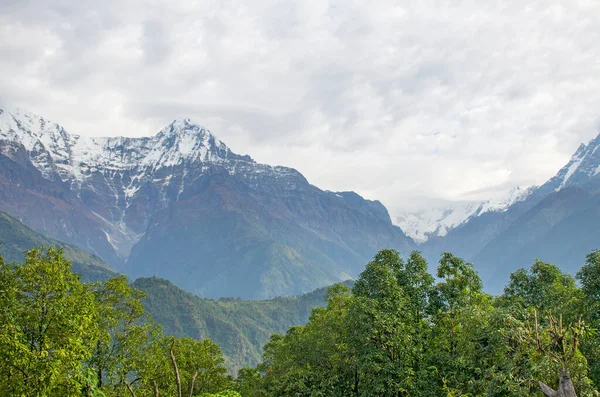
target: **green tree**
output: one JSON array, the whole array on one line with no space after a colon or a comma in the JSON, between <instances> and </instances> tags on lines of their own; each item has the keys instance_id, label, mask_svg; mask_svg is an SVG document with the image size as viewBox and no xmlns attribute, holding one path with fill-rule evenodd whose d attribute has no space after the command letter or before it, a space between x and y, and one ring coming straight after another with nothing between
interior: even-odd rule
<instances>
[{"instance_id":1,"label":"green tree","mask_svg":"<svg viewBox=\"0 0 600 397\"><path fill-rule=\"evenodd\" d=\"M263 377L258 368L247 367L240 369L234 382L234 387L243 397L267 397L263 382Z\"/></svg>"},{"instance_id":2,"label":"green tree","mask_svg":"<svg viewBox=\"0 0 600 397\"><path fill-rule=\"evenodd\" d=\"M333 396L346 396L351 394L355 385L356 369L356 359L349 353L347 342L348 338L347 317L350 300L349 289L343 285L339 284L329 288L326 296L327 308L314 308L306 326L291 327L285 335L272 335L264 350L264 362L258 368L256 373L246 370L238 376L238 390L249 390L249 396L256 395ZM264 377L258 378L262 372Z\"/></svg>"},{"instance_id":3,"label":"green tree","mask_svg":"<svg viewBox=\"0 0 600 397\"><path fill-rule=\"evenodd\" d=\"M580 315L582 294L577 286L573 277L562 272L556 265L540 261L536 259L530 270L520 269L511 274L509 284L505 287L504 292L498 299L496 303L499 307L509 308L513 315L521 314L526 317L528 308L533 308L543 315L551 313L560 313L566 321L577 321Z\"/></svg>"},{"instance_id":4,"label":"green tree","mask_svg":"<svg viewBox=\"0 0 600 397\"><path fill-rule=\"evenodd\" d=\"M569 369L577 386L582 392L591 390L589 379L587 379L588 366L581 348L591 340L592 331L584 323L580 321L583 295L572 277L564 273L555 265L535 260L530 270L520 269L512 274L503 294L495 300L495 327L501 336L501 343L496 346L497 352L493 374L495 390L511 396L518 396L539 391L539 380L557 382L563 367ZM565 345L561 347L561 341L577 341L577 348L557 354Z\"/></svg>"},{"instance_id":5,"label":"green tree","mask_svg":"<svg viewBox=\"0 0 600 397\"><path fill-rule=\"evenodd\" d=\"M223 364L224 360L219 347L210 338L199 341L189 338L180 338L166 337L159 331L152 334L151 341L145 351L145 355L138 371L139 381L135 386L140 390L142 395L153 395L156 389L163 395L178 395L178 389L181 388L183 394L187 396L197 396L206 393L217 393L228 389L231 385L231 380L226 374L226 370ZM179 377L179 387L177 379ZM175 374L175 365L177 370Z\"/></svg>"},{"instance_id":6,"label":"green tree","mask_svg":"<svg viewBox=\"0 0 600 397\"><path fill-rule=\"evenodd\" d=\"M350 332L349 339L350 349L356 357L359 380L358 395L383 396L392 396L409 395L415 384L415 363L419 361L422 348L422 316L426 304L424 300L428 293L426 289L429 281L421 272L424 262L415 256L406 265L395 250L382 250L369 262L353 287L353 301L348 314Z\"/></svg>"},{"instance_id":7,"label":"green tree","mask_svg":"<svg viewBox=\"0 0 600 397\"><path fill-rule=\"evenodd\" d=\"M3 376L0 382L0 395L15 396L60 396L79 395L83 389L90 392L93 387L83 368L83 362L91 356L92 348L99 336L94 296L89 286L82 284L77 276L70 271L71 263L63 257L62 251L52 248L41 248L28 251L23 265L9 265L0 260L0 273L3 290L0 303L2 320L0 331L1 358L0 372Z\"/></svg>"},{"instance_id":8,"label":"green tree","mask_svg":"<svg viewBox=\"0 0 600 397\"><path fill-rule=\"evenodd\" d=\"M148 343L150 328L154 326L146 317L142 303L144 293L133 288L129 285L125 276L120 276L108 280L102 284L94 284L94 290L95 300L97 308L97 318L101 331L101 336L96 343L92 356L88 363L96 375L98 388L107 391L113 391L118 394L124 392L141 360Z\"/></svg>"},{"instance_id":9,"label":"green tree","mask_svg":"<svg viewBox=\"0 0 600 397\"><path fill-rule=\"evenodd\" d=\"M442 280L435 287L430 307L432 326L432 334L429 342L428 359L433 370L432 382L436 381L438 385L437 393L443 391L444 395L481 395L485 388L485 372L491 337L489 323L492 312L491 297L482 292L482 283L472 264L449 253L444 253L439 263L436 276Z\"/></svg>"},{"instance_id":10,"label":"green tree","mask_svg":"<svg viewBox=\"0 0 600 397\"><path fill-rule=\"evenodd\" d=\"M587 256L585 264L577 274L577 278L581 284L581 291L583 295L580 311L588 324L598 332L600 329L600 250L595 250ZM600 385L600 340L597 338L582 341L582 350L588 358L590 366L590 376L596 385Z\"/></svg>"}]
</instances>

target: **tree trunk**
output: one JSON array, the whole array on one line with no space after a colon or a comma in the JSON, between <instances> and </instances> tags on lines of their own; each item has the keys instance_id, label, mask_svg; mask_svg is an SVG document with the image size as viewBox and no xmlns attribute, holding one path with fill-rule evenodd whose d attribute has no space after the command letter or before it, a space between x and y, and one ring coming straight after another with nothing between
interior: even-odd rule
<instances>
[{"instance_id":1,"label":"tree trunk","mask_svg":"<svg viewBox=\"0 0 600 397\"><path fill-rule=\"evenodd\" d=\"M193 397L194 387L195 381L198 375L198 371L195 371L195 372L191 380L190 385L190 392L189 397Z\"/></svg>"},{"instance_id":2,"label":"tree trunk","mask_svg":"<svg viewBox=\"0 0 600 397\"><path fill-rule=\"evenodd\" d=\"M577 397L573 384L566 370L563 369L559 384L559 388L556 390L551 389L551 388L542 382L540 382L540 386L544 394L548 397Z\"/></svg>"},{"instance_id":3,"label":"tree trunk","mask_svg":"<svg viewBox=\"0 0 600 397\"><path fill-rule=\"evenodd\" d=\"M102 366L103 365L99 364L97 372L98 380L97 385L98 389L101 389L103 384L103 378L102 380L103 374Z\"/></svg>"},{"instance_id":4,"label":"tree trunk","mask_svg":"<svg viewBox=\"0 0 600 397\"><path fill-rule=\"evenodd\" d=\"M135 393L132 388L130 384L126 382L125 383L125 384L132 397L136 397Z\"/></svg>"},{"instance_id":5,"label":"tree trunk","mask_svg":"<svg viewBox=\"0 0 600 397\"><path fill-rule=\"evenodd\" d=\"M96 345L96 352L98 356L98 362L97 375L98 379L97 384L98 389L101 389L103 384L103 368L102 363L101 344L99 340Z\"/></svg>"},{"instance_id":6,"label":"tree trunk","mask_svg":"<svg viewBox=\"0 0 600 397\"><path fill-rule=\"evenodd\" d=\"M173 351L174 343L175 345L175 340L173 340L170 350L170 354L175 373L178 393L178 397L182 397L181 381L175 357Z\"/></svg>"}]
</instances>

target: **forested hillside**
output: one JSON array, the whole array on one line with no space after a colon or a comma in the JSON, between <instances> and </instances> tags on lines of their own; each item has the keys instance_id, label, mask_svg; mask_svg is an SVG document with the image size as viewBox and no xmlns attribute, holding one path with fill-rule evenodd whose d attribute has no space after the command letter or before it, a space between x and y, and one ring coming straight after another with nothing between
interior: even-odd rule
<instances>
[{"instance_id":1,"label":"forested hillside","mask_svg":"<svg viewBox=\"0 0 600 397\"><path fill-rule=\"evenodd\" d=\"M118 274L100 258L96 256L72 246L53 239L48 238L38 233L26 226L21 222L5 213L0 212L0 255L8 262L22 262L24 259L24 253L33 248L41 246L50 246L59 247L63 249L65 257L72 261L73 265L73 271L81 275L84 281L94 281L105 280Z\"/></svg>"},{"instance_id":2,"label":"forested hillside","mask_svg":"<svg viewBox=\"0 0 600 397\"><path fill-rule=\"evenodd\" d=\"M268 341L272 333L284 333L289 327L306 323L313 308L325 305L326 287L306 294L295 297L278 297L273 299L258 301L224 298L217 300L200 298L182 290L166 280L158 278L140 278L133 283L133 287L146 293L143 303L146 310L157 323L162 324L163 330L166 334L181 337L190 337L196 339L211 338L222 348L227 368L233 373L243 366L255 365L260 362L263 347ZM350 281L344 285L352 285Z\"/></svg>"}]
</instances>

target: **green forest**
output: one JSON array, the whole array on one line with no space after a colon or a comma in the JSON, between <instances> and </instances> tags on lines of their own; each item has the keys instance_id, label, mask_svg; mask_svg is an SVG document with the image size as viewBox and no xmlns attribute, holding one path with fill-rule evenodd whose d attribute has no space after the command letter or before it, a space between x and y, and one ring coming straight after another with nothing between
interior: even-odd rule
<instances>
[{"instance_id":1,"label":"green forest","mask_svg":"<svg viewBox=\"0 0 600 397\"><path fill-rule=\"evenodd\" d=\"M535 260L530 269L516 270L500 296L486 294L474 266L447 252L440 259L435 277L427 272L428 265L417 250L404 259L394 250L380 250L352 285L337 284L326 290L326 307L314 307L306 325L291 327L281 334L272 334L264 347L260 364L239 369L236 377L228 376L221 348L209 338L171 337L144 309L145 293L129 284L123 275L101 282L83 283L60 249L42 247L28 251L22 264L0 262L0 396L428 396L452 397L465 396L542 396L540 381L556 389L562 369L568 370L579 396L597 396L600 379L600 340L597 331L600 321L600 251L591 252L576 278L564 273L555 265ZM236 316L233 304L229 316ZM162 320L168 323L168 312Z\"/></svg>"},{"instance_id":2,"label":"green forest","mask_svg":"<svg viewBox=\"0 0 600 397\"><path fill-rule=\"evenodd\" d=\"M0 257L0 396L55 397L76 396L240 396L229 388L232 382L226 371L220 347L209 339L199 340L169 337L145 314L142 302L144 294L129 285L125 276L114 277L103 282L82 283L79 276L71 271L71 261L65 259L63 250L44 247L27 251L23 264L8 264Z\"/></svg>"},{"instance_id":3,"label":"green forest","mask_svg":"<svg viewBox=\"0 0 600 397\"><path fill-rule=\"evenodd\" d=\"M234 298L207 299L196 296L177 287L170 282L159 277L138 278L132 285L146 294L143 303L145 311L152 316L153 320L161 325L164 332L169 335L199 339L210 338L221 347L229 374L235 374L243 367L254 366L262 361L262 349L273 333L285 333L289 327L307 322L313 308L324 305L327 288L321 288L303 295L291 297L278 297L267 300L245 300ZM352 282L346 282L347 286Z\"/></svg>"}]
</instances>

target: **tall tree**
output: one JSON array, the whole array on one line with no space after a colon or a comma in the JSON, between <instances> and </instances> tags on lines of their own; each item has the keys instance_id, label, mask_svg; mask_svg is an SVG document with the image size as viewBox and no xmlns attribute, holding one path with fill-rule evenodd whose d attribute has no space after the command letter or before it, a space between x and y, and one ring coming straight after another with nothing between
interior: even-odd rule
<instances>
[{"instance_id":1,"label":"tall tree","mask_svg":"<svg viewBox=\"0 0 600 397\"><path fill-rule=\"evenodd\" d=\"M92 348L99 336L94 296L89 286L82 284L77 276L70 271L71 263L63 257L62 251L52 248L41 248L28 251L23 265L10 265L0 262L3 288L7 288L0 296L1 315L10 321L0 323L1 331L2 359L0 363L0 371L3 375L0 385L0 395L55 396L76 395L87 388L88 392L94 386L83 369L83 362L91 356Z\"/></svg>"},{"instance_id":2,"label":"tall tree","mask_svg":"<svg viewBox=\"0 0 600 397\"><path fill-rule=\"evenodd\" d=\"M428 359L435 371L435 379L443 392L452 395L468 394L477 396L485 390L484 370L486 366L487 348L490 342L489 323L492 311L491 298L482 291L482 283L472 264L449 253L444 253L439 263L436 276L442 280L435 287L430 306L431 318L433 328L428 353Z\"/></svg>"},{"instance_id":3,"label":"tall tree","mask_svg":"<svg viewBox=\"0 0 600 397\"><path fill-rule=\"evenodd\" d=\"M577 278L581 284L581 289L583 296L580 310L588 324L598 332L600 329L600 250L595 250L587 256L585 264L577 274ZM596 385L600 385L600 343L597 337L582 341L582 350L588 358L590 366L590 376Z\"/></svg>"},{"instance_id":4,"label":"tall tree","mask_svg":"<svg viewBox=\"0 0 600 397\"><path fill-rule=\"evenodd\" d=\"M419 353L418 339L419 331L418 319L414 316L418 309L411 306L412 301L405 288L411 285L409 273L404 271L407 267L397 251L391 250L381 250L366 267L353 287L353 301L348 315L350 332L349 337L350 348L356 357L360 381L359 395L384 396L395 396L408 395L415 382L415 373L412 365ZM403 287L398 281L405 283Z\"/></svg>"},{"instance_id":5,"label":"tall tree","mask_svg":"<svg viewBox=\"0 0 600 397\"><path fill-rule=\"evenodd\" d=\"M97 321L100 326L101 334L94 348L92 358L87 362L96 374L98 388L102 388L106 391L112 389L125 391L129 376L134 373L139 364L148 343L150 328L154 326L146 317L142 303L144 293L133 288L129 285L125 276L119 276L108 280L102 284L95 284L93 289L97 308Z\"/></svg>"},{"instance_id":6,"label":"tall tree","mask_svg":"<svg viewBox=\"0 0 600 397\"><path fill-rule=\"evenodd\" d=\"M160 395L171 396L179 394L179 388L184 396L196 396L205 393L215 393L226 390L231 384L231 380L226 374L226 370L220 348L210 339L199 341L189 338L176 338L164 336L161 331L154 331L151 336L151 341L145 350L143 359L138 371L139 381L136 385L142 395L154 395L155 390L159 391ZM176 374L173 367L177 368Z\"/></svg>"},{"instance_id":7,"label":"tall tree","mask_svg":"<svg viewBox=\"0 0 600 397\"><path fill-rule=\"evenodd\" d=\"M580 314L580 306L582 294L577 286L573 277L562 272L556 265L540 261L536 259L531 267L530 271L520 269L511 274L509 284L505 287L504 292L497 301L497 305L501 307L510 308L511 312L515 315L519 312L525 315L528 308L534 308L542 314L555 313L560 313L566 321L577 321Z\"/></svg>"}]
</instances>

